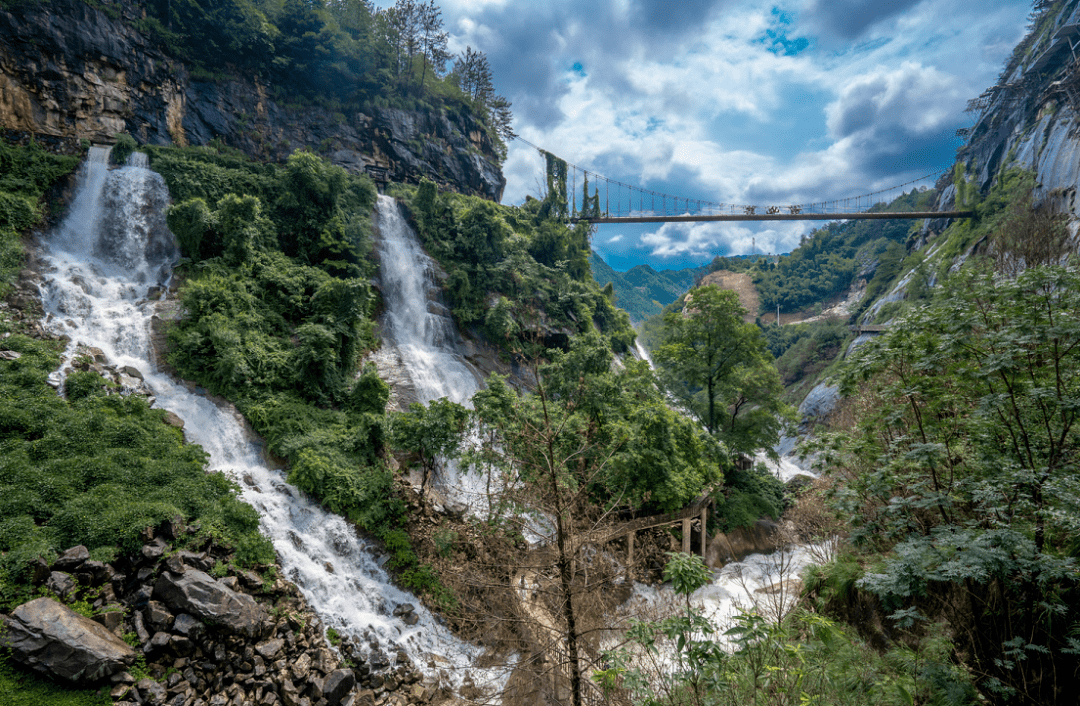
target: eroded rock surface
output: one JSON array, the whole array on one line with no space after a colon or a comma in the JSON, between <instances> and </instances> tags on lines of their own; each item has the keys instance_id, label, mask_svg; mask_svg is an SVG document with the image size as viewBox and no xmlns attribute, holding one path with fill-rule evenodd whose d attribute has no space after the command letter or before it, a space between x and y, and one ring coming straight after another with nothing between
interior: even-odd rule
<instances>
[{"instance_id":1,"label":"eroded rock surface","mask_svg":"<svg viewBox=\"0 0 1080 706\"><path fill-rule=\"evenodd\" d=\"M109 2L109 13L80 0L53 0L47 3L20 3L0 8L0 126L37 135L110 142L116 133L127 132L144 144L203 145L217 138L259 160L281 160L302 146L324 153L330 161L354 173L373 167L384 170L392 181L415 183L425 176L444 188L500 200L505 183L497 150L482 125L468 116L449 116L431 112L373 108L370 115L358 112L336 116L325 110L287 108L269 97L268 87L261 79L243 75L220 81L201 81L192 77L185 64L169 56L130 24L142 17L142 8L135 2Z\"/></svg>"},{"instance_id":2,"label":"eroded rock surface","mask_svg":"<svg viewBox=\"0 0 1080 706\"><path fill-rule=\"evenodd\" d=\"M254 638L262 632L269 617L267 611L249 596L232 590L205 573L197 570L189 570L180 575L165 570L154 586L153 596L174 611L183 612L210 623L222 625L238 633Z\"/></svg>"},{"instance_id":3,"label":"eroded rock surface","mask_svg":"<svg viewBox=\"0 0 1080 706\"><path fill-rule=\"evenodd\" d=\"M91 682L124 670L135 660L136 655L133 649L102 625L78 614L51 598L39 598L17 607L8 618L2 620L5 629L0 644L10 647L12 656L16 661L44 674L59 677L76 683Z\"/></svg>"}]
</instances>

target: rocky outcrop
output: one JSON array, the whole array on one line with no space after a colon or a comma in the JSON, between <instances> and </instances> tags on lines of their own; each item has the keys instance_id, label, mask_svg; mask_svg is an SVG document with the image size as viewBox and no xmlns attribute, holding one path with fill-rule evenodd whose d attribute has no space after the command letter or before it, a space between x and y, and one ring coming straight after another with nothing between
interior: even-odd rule
<instances>
[{"instance_id":1,"label":"rocky outcrop","mask_svg":"<svg viewBox=\"0 0 1080 706\"><path fill-rule=\"evenodd\" d=\"M9 618L0 618L4 628L0 637L0 645L10 648L12 657L18 662L36 671L73 682L92 682L124 670L134 662L136 653L118 637L100 624L75 612L51 598L38 598L16 608Z\"/></svg>"},{"instance_id":2,"label":"rocky outcrop","mask_svg":"<svg viewBox=\"0 0 1080 706\"><path fill-rule=\"evenodd\" d=\"M1080 216L1076 193L1080 180L1080 135L1077 130L1080 119L1080 64L1068 46L1080 40L1080 6L1066 11L1068 3L1057 3L1047 11L1053 15L1042 27L1042 32L1024 40L997 84L973 102L979 117L969 136L969 143L958 155L981 189L987 190L1003 166L1018 165L1033 170L1041 187L1041 196L1052 198L1063 211ZM941 198L942 205L951 206L955 200L955 191L950 185Z\"/></svg>"},{"instance_id":3,"label":"rocky outcrop","mask_svg":"<svg viewBox=\"0 0 1080 706\"><path fill-rule=\"evenodd\" d=\"M3 619L6 641L18 662L45 674L81 683L102 682L110 686L113 700L124 706L223 706L230 704L321 706L427 703L447 695L434 678L423 677L403 651L370 638L363 645L348 637L334 635L334 646L328 644L324 628L295 585L276 577L279 567L266 567L262 575L235 567L229 554L196 527L186 527L177 519L144 534L145 545L134 555L107 564L91 560L84 547L72 548L51 564L40 560L31 567L35 582L58 596L24 603ZM93 618L82 617L60 603L75 603L94 612ZM394 615L411 615L412 605L400 605ZM146 674L129 668L142 657Z\"/></svg>"},{"instance_id":4,"label":"rocky outcrop","mask_svg":"<svg viewBox=\"0 0 1080 706\"><path fill-rule=\"evenodd\" d=\"M0 127L57 138L80 138L110 143L116 133L127 132L143 143L198 145L217 139L258 159L281 160L300 146L312 148L350 171L384 170L390 180L415 183L425 176L445 188L500 200L505 183L496 149L484 128L469 115L372 108L369 113L339 113L281 105L270 96L270 86L256 77L234 77L216 81L196 80L182 63L170 57L131 25L142 17L138 3L108 2L111 14L79 0L53 0L47 3L20 3L0 10Z\"/></svg>"},{"instance_id":5,"label":"rocky outcrop","mask_svg":"<svg viewBox=\"0 0 1080 706\"><path fill-rule=\"evenodd\" d=\"M777 524L767 519L762 519L748 527L739 528L725 534L721 533L713 536L710 540L707 551L706 562L711 567L719 568L730 562L739 561L752 554L760 553L765 554L774 552L780 547Z\"/></svg>"},{"instance_id":6,"label":"rocky outcrop","mask_svg":"<svg viewBox=\"0 0 1080 706\"><path fill-rule=\"evenodd\" d=\"M153 595L175 612L187 613L202 621L223 626L232 631L251 637L257 637L265 631L268 615L265 609L257 604L252 597L234 591L205 573L194 569L186 570L182 562L178 562L174 568L180 569L179 574L167 569L154 585Z\"/></svg>"}]
</instances>

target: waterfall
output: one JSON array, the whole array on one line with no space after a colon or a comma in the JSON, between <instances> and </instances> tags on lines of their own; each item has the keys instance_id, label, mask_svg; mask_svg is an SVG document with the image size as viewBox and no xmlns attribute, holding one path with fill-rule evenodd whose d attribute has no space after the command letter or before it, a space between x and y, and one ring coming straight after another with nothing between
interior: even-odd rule
<instances>
[{"instance_id":1,"label":"waterfall","mask_svg":"<svg viewBox=\"0 0 1080 706\"><path fill-rule=\"evenodd\" d=\"M210 468L233 477L243 488L242 498L260 512L263 531L273 542L286 577L297 585L324 623L386 654L402 648L428 676L446 672L451 683L459 684L469 674L477 685L499 685L506 676L498 672L469 669L482 650L454 638L415 597L393 586L378 559L379 549L358 537L352 526L324 509L286 482L283 472L269 468L234 409L216 405L155 370L150 358L149 325L155 304L147 299L149 288L166 285L179 254L163 218L169 195L162 177L146 168L145 156L135 155L126 167L109 170L109 149L93 148L81 171L78 191L67 219L43 242L43 256L49 267L41 290L49 328L72 338L65 357L69 362L79 344L100 348L115 366L131 365L141 371L158 405L184 419L186 440L201 445L210 457ZM420 621L411 627L391 612L402 603L413 603ZM435 360L433 370L446 364Z\"/></svg>"},{"instance_id":2,"label":"waterfall","mask_svg":"<svg viewBox=\"0 0 1080 706\"><path fill-rule=\"evenodd\" d=\"M471 406L470 398L480 387L478 374L458 351L460 337L441 296L436 279L436 264L423 250L417 235L405 220L396 201L381 194L378 198L376 223L378 235L376 249L380 264L380 284L386 309L381 322L383 345L383 362L388 356L394 359L391 365L409 378L405 387L412 387L414 400L425 404L444 397L459 404ZM448 501L471 509L479 507L486 496L484 482L480 476L461 473L455 464L448 464L448 468L435 482Z\"/></svg>"}]
</instances>

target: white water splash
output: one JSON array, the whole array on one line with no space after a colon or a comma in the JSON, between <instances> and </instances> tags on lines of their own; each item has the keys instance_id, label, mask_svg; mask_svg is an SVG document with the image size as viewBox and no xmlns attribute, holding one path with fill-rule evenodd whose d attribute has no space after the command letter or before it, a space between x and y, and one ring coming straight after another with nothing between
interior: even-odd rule
<instances>
[{"instance_id":1,"label":"white water splash","mask_svg":"<svg viewBox=\"0 0 1080 706\"><path fill-rule=\"evenodd\" d=\"M325 510L285 481L284 473L268 468L258 447L250 440L237 413L190 391L154 369L150 355L149 323L155 307L147 298L149 288L167 283L173 262L180 256L163 218L169 195L161 177L140 165L108 170L108 149L93 148L80 176L80 186L68 217L44 242L44 257L50 268L41 289L50 328L73 339L65 357L70 360L78 343L100 348L114 365L136 367L142 372L159 405L184 419L186 440L201 445L210 456L210 466L241 483L243 499L260 511L263 532L272 540L287 578L296 584L325 623L370 645L372 652L404 650L421 670L430 676L443 672L450 682L459 685L467 674L478 685L501 689L507 675L502 671L470 669L482 650L454 638L415 597L393 586L377 560L378 548L359 538L351 525ZM404 602L413 604L420 619L413 627L392 616L393 609ZM137 157L130 163L146 164Z\"/></svg>"},{"instance_id":2,"label":"white water splash","mask_svg":"<svg viewBox=\"0 0 1080 706\"><path fill-rule=\"evenodd\" d=\"M732 642L722 634L735 624L734 619L740 612L754 610L771 622L777 622L797 605L801 588L800 574L805 568L816 563L819 554L813 547L791 546L770 554L752 554L737 562L733 562L714 572L712 581L690 595L692 605L710 620L716 630L712 637L728 647ZM618 609L621 621L631 619L656 620L684 611L683 598L675 594L670 584L651 586L635 583L631 597ZM659 669L670 669L674 663L674 651L661 655ZM612 640L609 645L613 647L619 642Z\"/></svg>"},{"instance_id":3,"label":"white water splash","mask_svg":"<svg viewBox=\"0 0 1080 706\"><path fill-rule=\"evenodd\" d=\"M376 248L380 263L380 282L386 308L382 320L383 355L394 354L410 379L417 401L426 404L443 397L471 409L471 398L480 388L480 375L459 353L460 337L441 296L435 277L435 263L423 250L417 235L405 220L396 201L391 197L379 195L376 220L378 235ZM465 473L454 463L450 463L435 482L448 501L471 511L479 511L487 501L486 479L482 475Z\"/></svg>"},{"instance_id":4,"label":"white water splash","mask_svg":"<svg viewBox=\"0 0 1080 706\"><path fill-rule=\"evenodd\" d=\"M646 361L651 369L655 369L655 366L649 352L642 344L640 340L640 333L635 340L635 352L640 360Z\"/></svg>"}]
</instances>

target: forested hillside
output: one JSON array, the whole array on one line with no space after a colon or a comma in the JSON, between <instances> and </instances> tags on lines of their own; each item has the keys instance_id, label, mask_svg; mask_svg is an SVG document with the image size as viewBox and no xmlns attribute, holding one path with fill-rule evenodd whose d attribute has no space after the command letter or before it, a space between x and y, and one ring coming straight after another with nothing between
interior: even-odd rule
<instances>
[{"instance_id":1,"label":"forested hillside","mask_svg":"<svg viewBox=\"0 0 1080 706\"><path fill-rule=\"evenodd\" d=\"M399 0L389 9L379 10L363 0L333 0L313 3L296 0L225 0L208 4L185 0L154 0L144 4L145 16L134 24L158 39L172 55L181 58L203 76L239 71L271 79L276 96L286 102L311 101L332 112L375 106L475 111L501 137L512 135L510 104L494 92L486 56L469 48L456 58L447 49L448 34L435 1Z\"/></svg>"},{"instance_id":2,"label":"forested hillside","mask_svg":"<svg viewBox=\"0 0 1080 706\"><path fill-rule=\"evenodd\" d=\"M602 286L612 284L616 299L616 305L627 312L635 323L639 323L649 317L660 313L662 309L692 287L696 281L705 271L704 267L657 271L647 264L638 265L623 273L614 271L595 251L591 251L589 261L594 279Z\"/></svg>"}]
</instances>

